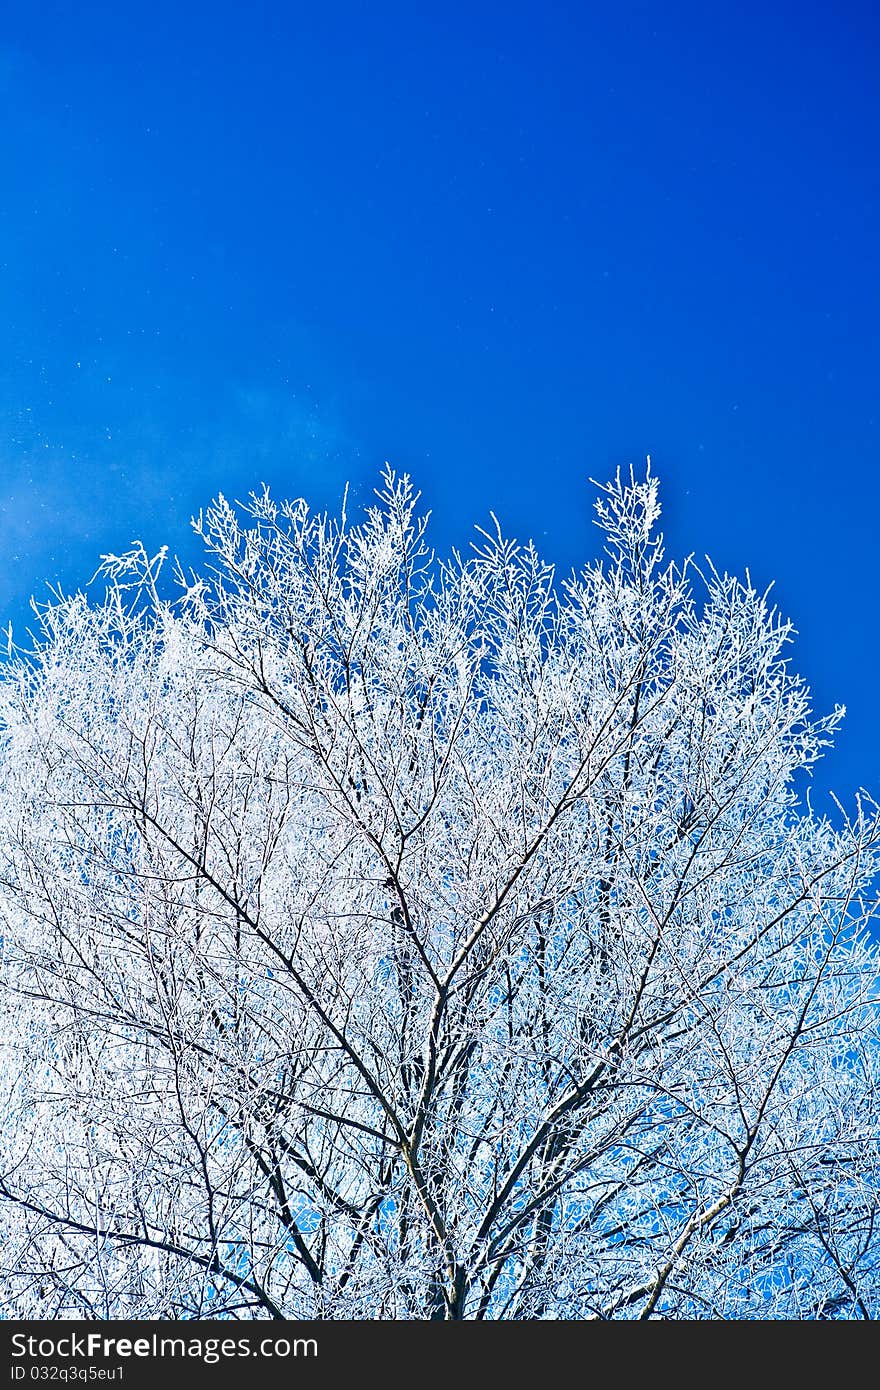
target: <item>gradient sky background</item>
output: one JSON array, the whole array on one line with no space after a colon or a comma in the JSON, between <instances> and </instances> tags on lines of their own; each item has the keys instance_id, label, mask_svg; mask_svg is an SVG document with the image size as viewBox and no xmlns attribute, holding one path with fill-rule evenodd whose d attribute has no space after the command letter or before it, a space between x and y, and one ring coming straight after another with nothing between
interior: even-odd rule
<instances>
[{"instance_id":1,"label":"gradient sky background","mask_svg":"<svg viewBox=\"0 0 880 1390\"><path fill-rule=\"evenodd\" d=\"M768 583L801 634L791 654L823 711L840 701L850 710L836 749L815 778L822 810L831 786L848 802L859 783L880 794L880 721L877 717L880 299L878 267L880 19L871 5L760 4L346 3L83 4L7 3L0 22L0 285L0 621L24 622L28 598L49 578L75 588L93 574L99 554L137 538L191 555L187 519L219 490L240 497L261 483L335 507L347 478L366 499L384 460L413 474L435 516L434 543L463 545L490 508L567 570L598 552L589 482L651 454L662 481L667 545Z\"/></svg>"}]
</instances>

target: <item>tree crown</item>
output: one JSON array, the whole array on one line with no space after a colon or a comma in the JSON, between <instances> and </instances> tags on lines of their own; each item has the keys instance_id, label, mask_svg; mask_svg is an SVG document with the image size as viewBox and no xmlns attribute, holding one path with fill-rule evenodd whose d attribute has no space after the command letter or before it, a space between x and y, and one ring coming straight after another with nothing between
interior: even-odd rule
<instances>
[{"instance_id":1,"label":"tree crown","mask_svg":"<svg viewBox=\"0 0 880 1390\"><path fill-rule=\"evenodd\" d=\"M842 711L817 719L786 655L792 629L749 582L664 558L656 481L649 470L599 489L606 557L560 583L533 546L509 542L494 518L466 554L435 559L410 479L389 472L361 523L256 493L242 509L219 497L195 522L208 562L164 592L166 552L104 556L104 598L59 595L40 609L35 648L8 662L0 693L5 818L0 837L4 1029L3 1076L14 1124L0 1154L8 1296L22 1316L748 1317L877 1315L877 959L866 933L878 839L874 807L864 796L840 825L814 814L795 780L827 747Z\"/></svg>"}]
</instances>

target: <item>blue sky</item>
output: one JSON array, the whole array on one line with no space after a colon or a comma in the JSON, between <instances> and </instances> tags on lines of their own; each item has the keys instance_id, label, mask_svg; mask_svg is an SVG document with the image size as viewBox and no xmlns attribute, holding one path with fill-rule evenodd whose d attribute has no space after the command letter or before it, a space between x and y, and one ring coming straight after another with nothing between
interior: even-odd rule
<instances>
[{"instance_id":1,"label":"blue sky","mask_svg":"<svg viewBox=\"0 0 880 1390\"><path fill-rule=\"evenodd\" d=\"M47 578L75 588L92 574L99 554L139 538L189 554L188 517L219 490L239 497L260 484L335 506L347 478L365 498L385 459L414 475L435 515L434 541L463 544L490 507L566 569L596 554L589 482L651 454L662 481L668 548L702 555L767 585L801 632L792 656L822 709L847 704L846 727L816 780L823 807L832 786L848 801L859 783L880 793L880 737L876 709L880 277L878 273L880 20L868 5L472 4L299 3L100 5L25 1L8 5L0 31L0 275L0 619L19 621Z\"/></svg>"}]
</instances>

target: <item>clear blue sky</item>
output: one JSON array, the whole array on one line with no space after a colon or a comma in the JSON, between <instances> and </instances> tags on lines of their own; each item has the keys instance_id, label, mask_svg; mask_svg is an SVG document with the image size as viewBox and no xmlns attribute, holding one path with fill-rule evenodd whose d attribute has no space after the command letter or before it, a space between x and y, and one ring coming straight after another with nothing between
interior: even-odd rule
<instances>
[{"instance_id":1,"label":"clear blue sky","mask_svg":"<svg viewBox=\"0 0 880 1390\"><path fill-rule=\"evenodd\" d=\"M880 315L878 261L880 19L869 4L743 4L375 3L119 4L20 2L6 5L0 32L0 275L0 620L19 620L46 577L74 587L90 577L99 553L135 538L186 550L188 517L219 490L238 497L260 484L335 505L347 477L365 497L384 459L414 475L435 515L435 541L464 543L490 507L567 569L596 553L588 479L651 454L662 482L668 543L769 584L802 633L792 655L821 708L847 703L847 725L817 781L849 798L860 782L880 793L880 721L877 716Z\"/></svg>"}]
</instances>

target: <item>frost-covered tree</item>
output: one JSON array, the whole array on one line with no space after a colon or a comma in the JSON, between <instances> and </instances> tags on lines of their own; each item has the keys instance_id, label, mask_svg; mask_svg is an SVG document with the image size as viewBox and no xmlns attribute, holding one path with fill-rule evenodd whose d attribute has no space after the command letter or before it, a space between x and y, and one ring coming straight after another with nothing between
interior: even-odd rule
<instances>
[{"instance_id":1,"label":"frost-covered tree","mask_svg":"<svg viewBox=\"0 0 880 1390\"><path fill-rule=\"evenodd\" d=\"M237 511L220 498L195 524L208 552L204 570L169 587L144 549L105 559L102 597L57 596L43 608L32 649L12 656L0 688L0 930L2 934L0 1288L7 1315L42 1318L875 1318L880 1312L878 960L866 933L879 833L872 806L820 819L803 796L804 774L828 742L839 715L817 720L785 654L791 631L750 583L663 560L655 479L614 481L599 494L607 557L561 584L537 554L490 529L466 557L432 558L409 480L390 474L360 525L258 495Z\"/></svg>"}]
</instances>

